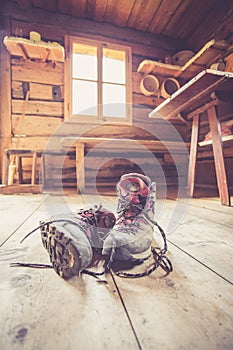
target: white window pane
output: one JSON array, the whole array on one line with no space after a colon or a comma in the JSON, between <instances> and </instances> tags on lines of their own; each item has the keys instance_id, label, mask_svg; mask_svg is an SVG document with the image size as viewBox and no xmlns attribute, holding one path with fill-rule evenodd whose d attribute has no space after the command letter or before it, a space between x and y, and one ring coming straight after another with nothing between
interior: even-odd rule
<instances>
[{"instance_id":1,"label":"white window pane","mask_svg":"<svg viewBox=\"0 0 233 350\"><path fill-rule=\"evenodd\" d=\"M93 82L83 81L74 80L73 82L72 91L72 114L94 115L97 116L97 83Z\"/></svg>"},{"instance_id":2,"label":"white window pane","mask_svg":"<svg viewBox=\"0 0 233 350\"><path fill-rule=\"evenodd\" d=\"M104 49L103 50L103 81L106 82L110 82L114 83L125 84L125 52L116 50Z\"/></svg>"},{"instance_id":3,"label":"white window pane","mask_svg":"<svg viewBox=\"0 0 233 350\"><path fill-rule=\"evenodd\" d=\"M110 84L103 84L103 116L108 117L106 116L115 117L121 117L125 118L126 116L126 90L125 86L116 85Z\"/></svg>"},{"instance_id":4,"label":"white window pane","mask_svg":"<svg viewBox=\"0 0 233 350\"><path fill-rule=\"evenodd\" d=\"M89 45L85 45L76 43L72 45L75 47L73 48L72 63L72 76L75 78L85 79L92 80L97 80L97 47Z\"/></svg>"}]
</instances>

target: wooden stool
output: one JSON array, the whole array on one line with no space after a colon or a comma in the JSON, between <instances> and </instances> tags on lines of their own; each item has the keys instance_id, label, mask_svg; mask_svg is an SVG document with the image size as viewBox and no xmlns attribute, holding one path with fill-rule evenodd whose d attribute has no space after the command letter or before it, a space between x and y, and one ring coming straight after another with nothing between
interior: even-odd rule
<instances>
[{"instance_id":1,"label":"wooden stool","mask_svg":"<svg viewBox=\"0 0 233 350\"><path fill-rule=\"evenodd\" d=\"M15 157L16 165L17 163L18 173L19 177L18 175L19 184L23 184L23 175L22 158L24 157L28 157L32 158L32 166L31 181L31 185L34 185L36 181L36 171L37 159L41 152L40 152L33 150L22 150L6 149L5 152L4 156L3 169L3 176L2 183L5 185L10 185L12 184L9 178L10 171L10 165L11 156Z\"/></svg>"}]
</instances>

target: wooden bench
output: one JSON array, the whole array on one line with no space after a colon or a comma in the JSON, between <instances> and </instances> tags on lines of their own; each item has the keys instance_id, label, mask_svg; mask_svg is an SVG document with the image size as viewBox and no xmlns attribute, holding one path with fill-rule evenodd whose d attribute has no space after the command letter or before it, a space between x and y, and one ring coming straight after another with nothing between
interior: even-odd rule
<instances>
[{"instance_id":1,"label":"wooden bench","mask_svg":"<svg viewBox=\"0 0 233 350\"><path fill-rule=\"evenodd\" d=\"M126 154L129 152L135 152L139 156L144 152L160 153L165 154L170 156L170 152L173 155L187 155L188 150L190 145L189 143L177 142L170 141L164 142L153 140L141 140L125 139L121 139L94 137L61 137L61 143L62 147L66 148L70 148L74 147L76 151L76 176L77 190L83 193L85 190L85 166L84 162L85 154L97 147L99 154L106 154L110 153L113 155Z\"/></svg>"}]
</instances>

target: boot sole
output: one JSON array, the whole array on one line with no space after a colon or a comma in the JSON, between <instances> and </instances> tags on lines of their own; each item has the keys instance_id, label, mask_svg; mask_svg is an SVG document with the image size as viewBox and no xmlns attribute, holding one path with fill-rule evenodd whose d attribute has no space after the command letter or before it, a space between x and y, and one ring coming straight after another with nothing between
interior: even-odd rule
<instances>
[{"instance_id":1,"label":"boot sole","mask_svg":"<svg viewBox=\"0 0 233 350\"><path fill-rule=\"evenodd\" d=\"M51 224L46 224L41 227L41 237L43 245L49 254L50 260L55 271L61 278L67 279L80 274L81 267L80 254L78 250L74 245L71 238L68 238L62 230L60 230L55 226Z\"/></svg>"}]
</instances>

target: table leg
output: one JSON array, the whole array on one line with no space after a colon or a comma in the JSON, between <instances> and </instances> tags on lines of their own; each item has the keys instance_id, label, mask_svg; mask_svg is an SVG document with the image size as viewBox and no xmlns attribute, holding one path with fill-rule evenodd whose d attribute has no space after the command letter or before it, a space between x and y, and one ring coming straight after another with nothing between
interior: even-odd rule
<instances>
[{"instance_id":1,"label":"table leg","mask_svg":"<svg viewBox=\"0 0 233 350\"><path fill-rule=\"evenodd\" d=\"M194 190L195 178L196 168L197 152L198 144L199 124L199 114L193 117L192 130L191 138L190 153L189 159L188 176L188 187L187 185L188 195L193 198Z\"/></svg>"},{"instance_id":2,"label":"table leg","mask_svg":"<svg viewBox=\"0 0 233 350\"><path fill-rule=\"evenodd\" d=\"M221 134L220 124L217 117L216 108L212 107L207 110L210 128L212 140L213 147L214 161L218 186L219 194L221 201L222 205L230 205L230 198L227 179L226 170L225 166L223 150Z\"/></svg>"}]
</instances>

